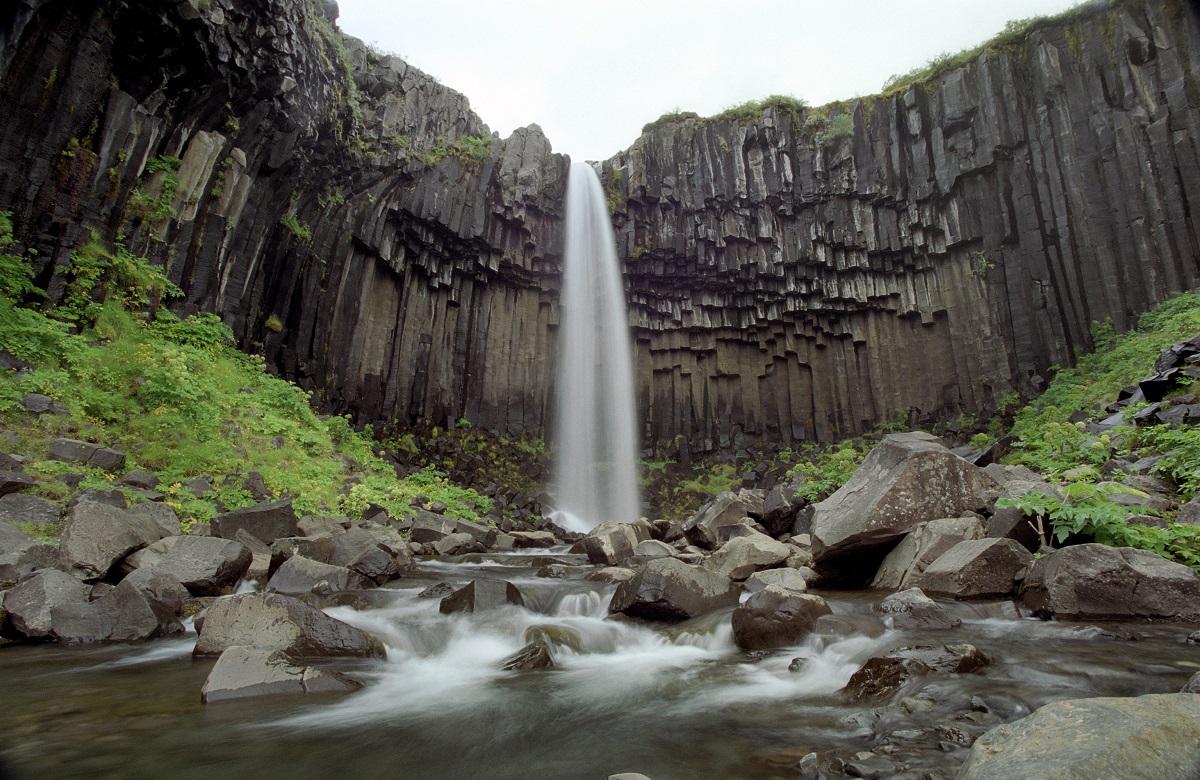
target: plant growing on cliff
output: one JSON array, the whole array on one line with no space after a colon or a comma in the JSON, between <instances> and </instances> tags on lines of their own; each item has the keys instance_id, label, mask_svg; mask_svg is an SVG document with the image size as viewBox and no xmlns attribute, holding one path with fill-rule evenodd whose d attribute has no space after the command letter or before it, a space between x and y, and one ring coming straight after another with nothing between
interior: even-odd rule
<instances>
[{"instance_id":1,"label":"plant growing on cliff","mask_svg":"<svg viewBox=\"0 0 1200 780\"><path fill-rule=\"evenodd\" d=\"M174 201L181 182L177 174L182 162L180 158L166 155L161 155L150 160L145 166L141 180L131 193L127 208L129 214L142 220L142 230L147 237L152 236L161 223L177 214Z\"/></svg>"},{"instance_id":2,"label":"plant growing on cliff","mask_svg":"<svg viewBox=\"0 0 1200 780\"><path fill-rule=\"evenodd\" d=\"M0 211L0 295L12 303L18 303L32 295L41 296L45 293L32 283L33 271L27 257L9 252L14 243L13 226L11 219L11 212Z\"/></svg>"},{"instance_id":3,"label":"plant growing on cliff","mask_svg":"<svg viewBox=\"0 0 1200 780\"><path fill-rule=\"evenodd\" d=\"M281 218L280 223L294 236L301 241L308 242L312 240L311 230L307 223L301 221L296 214L294 210L289 209Z\"/></svg>"},{"instance_id":4,"label":"plant growing on cliff","mask_svg":"<svg viewBox=\"0 0 1200 780\"><path fill-rule=\"evenodd\" d=\"M132 253L119 241L110 250L101 240L97 231L93 230L90 241L70 254L69 278L62 304L58 309L59 315L69 320L88 325L95 323L104 307L111 303L133 312L140 312L145 307L156 308L163 297L177 297L183 292L168 279L161 269L142 256Z\"/></svg>"},{"instance_id":5,"label":"plant growing on cliff","mask_svg":"<svg viewBox=\"0 0 1200 780\"><path fill-rule=\"evenodd\" d=\"M625 210L622 188L623 173L621 169L614 166L609 169L609 174L604 186L607 207L610 215L614 215Z\"/></svg>"},{"instance_id":6,"label":"plant growing on cliff","mask_svg":"<svg viewBox=\"0 0 1200 780\"><path fill-rule=\"evenodd\" d=\"M468 165L475 165L488 157L492 141L492 137L488 135L473 136L469 135L463 135L458 138L449 146L447 151L449 155Z\"/></svg>"}]
</instances>

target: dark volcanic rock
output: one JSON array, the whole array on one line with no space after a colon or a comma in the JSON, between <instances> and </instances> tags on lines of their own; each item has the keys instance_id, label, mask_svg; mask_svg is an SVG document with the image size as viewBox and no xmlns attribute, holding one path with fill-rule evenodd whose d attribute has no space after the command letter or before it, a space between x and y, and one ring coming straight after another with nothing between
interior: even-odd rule
<instances>
[{"instance_id":1,"label":"dark volcanic rock","mask_svg":"<svg viewBox=\"0 0 1200 780\"><path fill-rule=\"evenodd\" d=\"M114 565L131 552L158 541L163 535L157 524L147 516L136 514L105 504L81 502L71 510L61 535L61 551L63 562L79 571L85 579L93 580L104 577Z\"/></svg>"},{"instance_id":2,"label":"dark volcanic rock","mask_svg":"<svg viewBox=\"0 0 1200 780\"><path fill-rule=\"evenodd\" d=\"M347 692L360 688L361 684L335 671L299 665L283 651L245 646L232 646L222 652L201 689L201 701L206 704L226 700L271 695Z\"/></svg>"},{"instance_id":3,"label":"dark volcanic rock","mask_svg":"<svg viewBox=\"0 0 1200 780\"><path fill-rule=\"evenodd\" d=\"M507 605L524 606L524 601L518 588L513 584L503 580L477 579L442 599L439 609L442 614L449 614L459 612L472 612L488 610Z\"/></svg>"},{"instance_id":4,"label":"dark volcanic rock","mask_svg":"<svg viewBox=\"0 0 1200 780\"><path fill-rule=\"evenodd\" d=\"M724 607L737 605L740 588L727 577L692 566L673 558L661 558L649 562L631 579L620 584L609 605L609 611L654 620L680 621Z\"/></svg>"},{"instance_id":5,"label":"dark volcanic rock","mask_svg":"<svg viewBox=\"0 0 1200 780\"><path fill-rule=\"evenodd\" d=\"M1082 544L1058 550L1034 561L1027 575L1022 598L1037 614L1062 619L1107 619L1158 618L1200 620L1200 574L1185 566L1165 559L1151 552L1129 548L1116 548L1098 544Z\"/></svg>"},{"instance_id":6,"label":"dark volcanic rock","mask_svg":"<svg viewBox=\"0 0 1200 780\"><path fill-rule=\"evenodd\" d=\"M271 593L256 593L235 596L213 602L206 611L194 651L195 655L215 655L234 645L246 645L279 650L295 657L343 656L366 657L382 657L385 653L382 643L376 638L360 630L326 615L318 609L290 596Z\"/></svg>"},{"instance_id":7,"label":"dark volcanic rock","mask_svg":"<svg viewBox=\"0 0 1200 780\"><path fill-rule=\"evenodd\" d=\"M898 690L913 677L937 673L969 673L979 671L991 663L991 658L970 644L904 647L890 652L887 656L871 658L852 676L843 690L856 700L866 700L884 698Z\"/></svg>"},{"instance_id":8,"label":"dark volcanic rock","mask_svg":"<svg viewBox=\"0 0 1200 780\"><path fill-rule=\"evenodd\" d=\"M296 536L298 532L297 521L290 497L274 502L264 503L218 515L212 522L213 535L226 539L234 539L239 530L244 530L269 545L278 538Z\"/></svg>"},{"instance_id":9,"label":"dark volcanic rock","mask_svg":"<svg viewBox=\"0 0 1200 780\"><path fill-rule=\"evenodd\" d=\"M4 608L14 629L24 636L35 639L52 637L54 630L53 611L71 605L86 605L91 588L69 574L54 570L47 570L31 576L4 593Z\"/></svg>"},{"instance_id":10,"label":"dark volcanic rock","mask_svg":"<svg viewBox=\"0 0 1200 780\"><path fill-rule=\"evenodd\" d=\"M217 596L236 585L246 574L253 556L249 549L235 541L210 537L188 536L176 536L163 539L130 556L127 563L130 568L155 567L167 573L179 581L195 596Z\"/></svg>"},{"instance_id":11,"label":"dark volcanic rock","mask_svg":"<svg viewBox=\"0 0 1200 780\"><path fill-rule=\"evenodd\" d=\"M1028 567L1034 560L1031 553L1013 539L979 539L960 542L941 555L915 580L915 584L927 592L961 599L980 598L997 598L1013 594L1021 578L1025 576Z\"/></svg>"},{"instance_id":12,"label":"dark volcanic rock","mask_svg":"<svg viewBox=\"0 0 1200 780\"><path fill-rule=\"evenodd\" d=\"M734 610L732 620L734 640L740 648L751 650L769 649L794 644L810 632L818 618L832 613L825 600L818 596L786 590L776 585L769 585Z\"/></svg>"},{"instance_id":13,"label":"dark volcanic rock","mask_svg":"<svg viewBox=\"0 0 1200 780\"><path fill-rule=\"evenodd\" d=\"M874 611L891 618L893 627L897 629L953 628L961 625L962 620L951 616L935 602L924 594L920 588L914 587L885 597Z\"/></svg>"},{"instance_id":14,"label":"dark volcanic rock","mask_svg":"<svg viewBox=\"0 0 1200 780\"><path fill-rule=\"evenodd\" d=\"M292 595L302 595L317 592L328 593L359 589L368 586L369 580L360 574L345 567L314 561L298 555L291 557L278 568L267 583L266 589Z\"/></svg>"},{"instance_id":15,"label":"dark volcanic rock","mask_svg":"<svg viewBox=\"0 0 1200 780\"><path fill-rule=\"evenodd\" d=\"M63 512L63 508L57 504L41 497L17 493L14 493L0 497L0 522L24 522L36 525L44 525L57 522Z\"/></svg>"}]
</instances>

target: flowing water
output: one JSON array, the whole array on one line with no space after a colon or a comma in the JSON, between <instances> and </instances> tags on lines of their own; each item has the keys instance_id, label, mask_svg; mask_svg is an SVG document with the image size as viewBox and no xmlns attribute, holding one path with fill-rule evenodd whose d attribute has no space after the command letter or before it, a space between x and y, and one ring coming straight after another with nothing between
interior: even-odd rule
<instances>
[{"instance_id":1,"label":"flowing water","mask_svg":"<svg viewBox=\"0 0 1200 780\"><path fill-rule=\"evenodd\" d=\"M587 163L572 163L568 182L566 230L559 344L559 362L556 483L557 520L572 530L585 532L607 520L632 521L640 516L636 462L636 421L630 339L622 279L605 195L595 172Z\"/></svg>"},{"instance_id":2,"label":"flowing water","mask_svg":"<svg viewBox=\"0 0 1200 780\"><path fill-rule=\"evenodd\" d=\"M952 777L967 749L942 745L930 733L982 705L993 719L1012 720L1055 698L1174 692L1200 667L1200 649L1184 641L1195 625L1124 625L1139 641L1090 638L1075 625L1024 618L1010 602L976 605L946 604L965 624L951 631L906 633L889 629L871 615L872 594L825 593L838 619L831 630L762 657L737 650L731 638L729 609L677 626L658 628L604 618L614 586L582 580L583 565L564 580L536 576L547 552L424 562L392 588L346 594L356 605L326 606L328 613L379 635L388 647L387 660L327 662L366 683L364 689L350 695L260 698L201 706L199 691L214 661L190 657L195 634L139 645L75 649L29 645L0 648L0 757L16 778L244 778L294 780L325 778L577 780L636 770L656 780L798 777L791 767L811 750L870 750L885 742L895 758L937 777ZM929 677L903 692L905 706L848 702L838 691L865 659L906 644L971 642L996 660L984 673ZM440 580L459 585L480 577L505 578L520 587L527 605L468 615L442 616L436 599L418 598L420 590ZM557 669L519 673L500 671L502 662L526 644L526 631L537 625L576 646L556 648ZM555 552L557 561L582 564L581 557Z\"/></svg>"}]
</instances>

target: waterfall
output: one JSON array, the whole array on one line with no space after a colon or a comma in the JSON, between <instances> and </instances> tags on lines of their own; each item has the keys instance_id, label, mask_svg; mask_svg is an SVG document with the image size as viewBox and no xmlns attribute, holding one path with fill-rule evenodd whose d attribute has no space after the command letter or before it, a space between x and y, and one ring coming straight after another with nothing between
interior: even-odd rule
<instances>
[{"instance_id":1,"label":"waterfall","mask_svg":"<svg viewBox=\"0 0 1200 780\"><path fill-rule=\"evenodd\" d=\"M631 349L622 278L604 192L595 171L587 163L575 162L571 167L567 191L566 232L560 318L556 480L558 522L571 530L586 531L607 520L632 521L641 515L636 466L637 445Z\"/></svg>"}]
</instances>

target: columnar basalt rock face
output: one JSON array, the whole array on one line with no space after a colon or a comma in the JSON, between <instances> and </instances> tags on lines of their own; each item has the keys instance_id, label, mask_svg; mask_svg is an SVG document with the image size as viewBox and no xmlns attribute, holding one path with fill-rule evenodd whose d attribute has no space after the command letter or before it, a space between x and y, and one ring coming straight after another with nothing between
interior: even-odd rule
<instances>
[{"instance_id":1,"label":"columnar basalt rock face","mask_svg":"<svg viewBox=\"0 0 1200 780\"><path fill-rule=\"evenodd\" d=\"M552 386L562 206L567 166L535 125L493 138L463 97L395 57L376 54L353 38L342 38L312 0L195 0L70 3L63 0L23 0L0 11L0 209L12 211L20 240L38 251L38 281L48 287L52 302L63 295L70 252L96 230L110 242L123 232L127 246L165 266L186 294L179 309L217 311L247 349L262 352L282 374L316 391L330 411L357 413L364 422L463 417L508 432L542 428ZM178 172L153 171L161 155L179 158Z\"/></svg>"},{"instance_id":2,"label":"columnar basalt rock face","mask_svg":"<svg viewBox=\"0 0 1200 780\"><path fill-rule=\"evenodd\" d=\"M854 132L841 138L818 137L816 113L769 109L746 121L681 120L656 123L626 152L605 163L604 178L616 195L619 250L625 256L637 343L640 411L651 441L683 435L694 448L737 446L739 435L784 440L850 435L881 421L987 410L1012 390L1036 389L1049 366L1070 364L1074 350L1088 346L1090 322L1111 317L1118 330L1132 325L1135 315L1175 291L1200 284L1200 250L1194 214L1200 190L1200 13L1193 4L1172 0L1162 3L1118 2L1061 26L1038 29L1020 43L983 54L964 67L889 96L859 99L828 109L828 115L849 114Z\"/></svg>"},{"instance_id":3,"label":"columnar basalt rock face","mask_svg":"<svg viewBox=\"0 0 1200 780\"><path fill-rule=\"evenodd\" d=\"M827 109L852 118L853 133L816 135L814 113L770 109L751 121L691 120L657 125L604 166L630 297L643 442L701 451L756 440L834 439L883 421L985 411L1014 389L1029 389L1088 342L1088 323L1110 316L1119 329L1171 291L1200 285L1200 245L1194 215L1200 172L1200 13L1186 0L1114 0L1114 4L1030 35L921 85ZM220 313L244 346L317 395L327 411L355 413L362 422L458 419L508 433L544 430L552 402L566 160L534 126L493 138L463 97L403 62L339 35L313 0L19 1L0 9L0 210L12 211L19 243L37 250L38 281L59 301L69 280L69 254L95 231L165 265L186 296L173 307Z\"/></svg>"}]
</instances>

